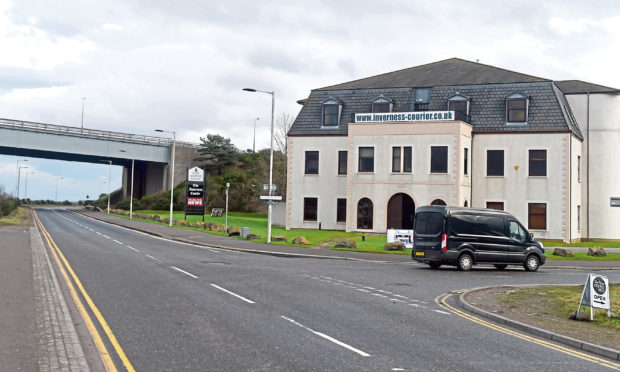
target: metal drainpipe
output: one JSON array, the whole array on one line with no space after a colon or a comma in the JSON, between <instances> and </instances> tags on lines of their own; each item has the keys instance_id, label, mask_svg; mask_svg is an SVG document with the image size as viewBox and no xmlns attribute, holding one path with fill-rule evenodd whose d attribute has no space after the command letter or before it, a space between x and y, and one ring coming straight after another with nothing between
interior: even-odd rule
<instances>
[{"instance_id":1,"label":"metal drainpipe","mask_svg":"<svg viewBox=\"0 0 620 372\"><path fill-rule=\"evenodd\" d=\"M590 179L589 175L590 171L590 128L590 93L588 90L587 95L587 115L586 119L587 127L587 183L586 190L587 196L586 194L587 208L587 240L590 241L590 189L589 187Z\"/></svg>"}]
</instances>

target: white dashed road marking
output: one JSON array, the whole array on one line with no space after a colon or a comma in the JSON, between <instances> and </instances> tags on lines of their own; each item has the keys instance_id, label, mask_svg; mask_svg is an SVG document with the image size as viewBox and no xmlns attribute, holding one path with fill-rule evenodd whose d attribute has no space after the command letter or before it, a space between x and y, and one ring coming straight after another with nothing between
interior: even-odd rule
<instances>
[{"instance_id":1,"label":"white dashed road marking","mask_svg":"<svg viewBox=\"0 0 620 372\"><path fill-rule=\"evenodd\" d=\"M158 262L162 262L160 260L153 256L146 254L144 255L149 258Z\"/></svg>"},{"instance_id":2,"label":"white dashed road marking","mask_svg":"<svg viewBox=\"0 0 620 372\"><path fill-rule=\"evenodd\" d=\"M191 277L197 279L199 279L199 277L192 274L175 266L171 266L171 268L175 270Z\"/></svg>"},{"instance_id":3,"label":"white dashed road marking","mask_svg":"<svg viewBox=\"0 0 620 372\"><path fill-rule=\"evenodd\" d=\"M210 285L222 291L240 299L246 302L251 304L255 304L255 302L248 299L235 293L230 291L215 284L211 283Z\"/></svg>"}]
</instances>

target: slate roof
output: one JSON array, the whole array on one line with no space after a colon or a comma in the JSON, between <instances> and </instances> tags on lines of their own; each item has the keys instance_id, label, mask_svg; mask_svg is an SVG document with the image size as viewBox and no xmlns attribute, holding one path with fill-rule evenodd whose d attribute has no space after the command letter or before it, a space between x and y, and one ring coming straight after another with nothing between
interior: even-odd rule
<instances>
[{"instance_id":1,"label":"slate roof","mask_svg":"<svg viewBox=\"0 0 620 372\"><path fill-rule=\"evenodd\" d=\"M331 90L377 88L412 87L430 87L444 85L465 85L484 84L550 81L548 79L540 78L503 69L492 66L456 58L445 60L409 68L322 88L317 90Z\"/></svg>"},{"instance_id":2,"label":"slate roof","mask_svg":"<svg viewBox=\"0 0 620 372\"><path fill-rule=\"evenodd\" d=\"M458 94L470 97L470 122L474 133L505 132L573 132L578 138L583 138L561 89L553 81L454 58L442 61L319 89L313 90L303 106L288 134L292 136L348 135L348 123L353 121L354 113L367 113L372 111L372 101L381 95L394 100L393 112L406 112L415 111L413 106L415 88L432 87L428 111L446 111L448 98ZM506 97L514 93L520 93L530 97L528 119L527 124L506 124ZM331 98L344 102L339 127L322 127L322 102Z\"/></svg>"},{"instance_id":3,"label":"slate roof","mask_svg":"<svg viewBox=\"0 0 620 372\"><path fill-rule=\"evenodd\" d=\"M614 88L586 82L579 80L567 80L563 81L556 81L555 83L561 91L565 94L586 93L586 92L595 93L608 93L619 92L619 90Z\"/></svg>"}]
</instances>

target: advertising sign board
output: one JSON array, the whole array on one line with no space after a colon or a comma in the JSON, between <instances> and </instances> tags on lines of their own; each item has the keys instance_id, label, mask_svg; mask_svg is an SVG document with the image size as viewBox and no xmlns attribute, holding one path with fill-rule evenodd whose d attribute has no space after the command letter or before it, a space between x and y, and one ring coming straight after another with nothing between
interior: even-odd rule
<instances>
[{"instance_id":1,"label":"advertising sign board","mask_svg":"<svg viewBox=\"0 0 620 372\"><path fill-rule=\"evenodd\" d=\"M204 187L205 189L204 175L204 171L196 166L188 170L186 189L186 202L185 215L204 215L205 206Z\"/></svg>"},{"instance_id":2,"label":"advertising sign board","mask_svg":"<svg viewBox=\"0 0 620 372\"><path fill-rule=\"evenodd\" d=\"M607 309L609 316L611 311L610 304L610 299L608 277L590 273L583 290L578 311L580 311L582 306L586 306L590 307L590 317L592 321L595 312L595 308Z\"/></svg>"},{"instance_id":3,"label":"advertising sign board","mask_svg":"<svg viewBox=\"0 0 620 372\"><path fill-rule=\"evenodd\" d=\"M404 244L405 248L409 248L409 249L413 248L413 230L406 230L388 229L387 234L387 241L388 243L400 241Z\"/></svg>"}]
</instances>

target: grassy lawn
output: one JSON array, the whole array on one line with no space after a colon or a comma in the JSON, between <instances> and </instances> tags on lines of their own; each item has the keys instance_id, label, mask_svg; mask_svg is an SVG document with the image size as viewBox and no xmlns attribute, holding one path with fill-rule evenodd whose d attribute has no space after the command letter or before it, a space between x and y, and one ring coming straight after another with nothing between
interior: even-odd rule
<instances>
[{"instance_id":1,"label":"grassy lawn","mask_svg":"<svg viewBox=\"0 0 620 372\"><path fill-rule=\"evenodd\" d=\"M547 246L554 247L588 247L599 246L605 248L620 248L620 241L588 241L573 243L566 243L559 241L551 241L541 240L546 248Z\"/></svg>"},{"instance_id":2,"label":"grassy lawn","mask_svg":"<svg viewBox=\"0 0 620 372\"><path fill-rule=\"evenodd\" d=\"M386 251L384 247L386 240L386 234L368 234L362 242L362 233L330 230L291 229L287 231L284 227L272 226L272 236L283 236L287 237L287 242L272 242L272 244L293 245L292 240L300 235L306 238L310 243L310 247L320 246L322 243L331 249L379 253L410 255L412 250L408 249L401 251ZM252 234L259 234L262 238L255 241L266 242L267 230L267 216L263 214L228 212L228 226L249 227ZM604 257L593 257L581 252L576 252L574 257L563 257L553 256L551 251L546 251L548 260L582 260L605 261L620 261L620 253L609 253ZM329 247L329 242L334 239L344 239L356 241L357 248L350 249ZM162 217L169 217L169 211L147 210L137 210L134 214L158 215ZM225 217L213 217L205 214L204 221L221 225L225 224ZM202 216L187 216L187 222L197 222L202 221ZM178 221L186 218L183 212L174 212L174 219ZM175 225L176 227L201 231L205 229ZM225 236L226 233L209 231L209 233ZM167 224L148 220L144 220L153 223ZM127 216L117 215L121 217L128 218Z\"/></svg>"},{"instance_id":3,"label":"grassy lawn","mask_svg":"<svg viewBox=\"0 0 620 372\"><path fill-rule=\"evenodd\" d=\"M620 317L607 318L607 309L597 309L593 322L583 322L568 319L571 314L577 310L584 285L577 286L550 286L527 288L515 288L498 295L497 300L508 308L515 310L519 314L534 314L530 320L535 322L534 324L563 334L606 346L616 348L620 343ZM612 311L618 313L620 306L620 284L610 284L609 291ZM586 307L583 311L589 313L590 308ZM584 284L586 277L584 273Z\"/></svg>"}]
</instances>

